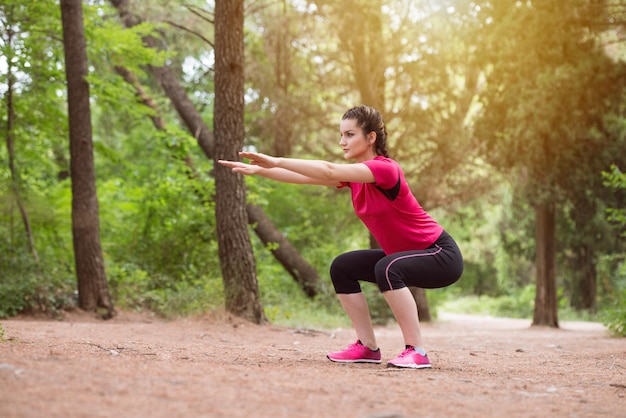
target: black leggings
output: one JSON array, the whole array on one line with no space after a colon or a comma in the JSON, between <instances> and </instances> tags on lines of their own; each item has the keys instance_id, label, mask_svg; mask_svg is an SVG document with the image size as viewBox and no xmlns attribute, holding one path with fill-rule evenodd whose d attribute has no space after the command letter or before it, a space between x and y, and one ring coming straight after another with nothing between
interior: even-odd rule
<instances>
[{"instance_id":1,"label":"black leggings","mask_svg":"<svg viewBox=\"0 0 626 418\"><path fill-rule=\"evenodd\" d=\"M459 279L463 270L463 261L461 253L453 238L444 231L433 245L427 249L401 252L386 255L381 249L358 250L339 255L333 262L330 268L330 274L336 293L341 294L360 293L361 289L359 281L365 281L377 284L381 292L398 289L409 286L431 289L449 286Z\"/></svg>"}]
</instances>

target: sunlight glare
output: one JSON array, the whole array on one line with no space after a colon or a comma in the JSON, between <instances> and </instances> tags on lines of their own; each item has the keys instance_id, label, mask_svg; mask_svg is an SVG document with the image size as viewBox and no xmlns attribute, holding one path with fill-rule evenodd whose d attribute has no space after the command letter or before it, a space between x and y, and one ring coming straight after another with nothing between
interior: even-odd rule
<instances>
[{"instance_id":1,"label":"sunlight glare","mask_svg":"<svg viewBox=\"0 0 626 418\"><path fill-rule=\"evenodd\" d=\"M318 9L316 4L303 0L293 0L292 4L295 10L300 13L307 13L311 14L316 13Z\"/></svg>"}]
</instances>

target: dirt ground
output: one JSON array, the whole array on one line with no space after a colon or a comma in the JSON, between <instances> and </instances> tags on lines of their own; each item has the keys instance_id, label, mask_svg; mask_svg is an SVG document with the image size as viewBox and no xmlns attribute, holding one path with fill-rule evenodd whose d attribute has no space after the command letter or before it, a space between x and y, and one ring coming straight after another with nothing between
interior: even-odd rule
<instances>
[{"instance_id":1,"label":"dirt ground","mask_svg":"<svg viewBox=\"0 0 626 418\"><path fill-rule=\"evenodd\" d=\"M600 324L563 322L560 329L530 328L530 321L443 314L437 322L422 326L433 370L389 370L384 363L404 349L401 335L395 325L377 329L384 364L336 364L326 360L325 354L353 342L354 335L351 329L324 330L296 329L268 325L260 326L227 317L210 317L165 321L146 315L121 312L114 320L99 321L84 313L69 314L61 321L21 318L0 321L4 333L0 346L0 417L168 417L357 417L361 418L456 417L626 417L626 339L611 338Z\"/></svg>"}]
</instances>

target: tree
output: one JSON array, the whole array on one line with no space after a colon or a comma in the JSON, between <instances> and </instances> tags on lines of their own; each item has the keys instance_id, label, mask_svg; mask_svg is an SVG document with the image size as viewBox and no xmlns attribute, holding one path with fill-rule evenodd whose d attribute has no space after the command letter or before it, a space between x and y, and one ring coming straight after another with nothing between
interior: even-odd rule
<instances>
[{"instance_id":1,"label":"tree","mask_svg":"<svg viewBox=\"0 0 626 418\"><path fill-rule=\"evenodd\" d=\"M276 258L302 287L306 294L312 297L317 294L319 287L319 277L316 271L300 254L297 250L276 227L259 206L249 203L246 209L248 217L247 222L253 226L254 230L264 244L274 243L272 251ZM151 72L168 97L190 132L196 139L205 156L210 159L214 159L215 141L213 132L204 121L200 112L190 99L185 89L177 79L176 71L168 65L158 67L150 66ZM111 0L112 4L116 7L125 26L131 27L143 22L140 17L132 13L127 0ZM157 44L156 40L149 36L145 36L144 41L149 47L156 48ZM131 79L124 75L124 68L117 69L131 84L136 85ZM237 285L234 281L228 284ZM256 300L253 304L260 303Z\"/></svg>"},{"instance_id":2,"label":"tree","mask_svg":"<svg viewBox=\"0 0 626 418\"><path fill-rule=\"evenodd\" d=\"M26 207L23 201L21 186L21 180L19 172L16 166L16 162L14 136L15 108L13 99L15 84L15 79L13 59L13 48L14 38L16 34L13 28L14 23L12 20L14 17L12 12L15 7L10 7L5 12L2 22L5 29L3 42L6 47L7 82L6 99L6 116L5 139L8 157L8 162L11 181L11 188L22 219L29 248L35 262L39 264L39 256L35 244L30 218Z\"/></svg>"},{"instance_id":3,"label":"tree","mask_svg":"<svg viewBox=\"0 0 626 418\"><path fill-rule=\"evenodd\" d=\"M600 175L594 168L600 163L608 164L620 141L607 127L605 115L612 113L620 103L624 84L623 70L610 61L597 43L595 22L602 17L602 9L586 1L566 2L553 0L539 3L496 1L483 9L487 43L483 49L486 85L482 99L483 108L476 134L485 158L496 167L512 176L516 185L522 189L528 202L532 202L535 218L536 271L536 297L533 324L558 327L556 267L557 263L557 213L575 195L580 199L585 194L579 183L570 179ZM607 154L598 150L612 150Z\"/></svg>"},{"instance_id":4,"label":"tree","mask_svg":"<svg viewBox=\"0 0 626 418\"><path fill-rule=\"evenodd\" d=\"M216 163L215 167L216 191L216 213L219 250L227 310L257 323L264 321L263 309L259 301L255 262L247 227L246 200L246 191L243 177ZM215 110L214 124L215 142L215 161L221 159L238 160L238 151L242 149L244 137L244 70L243 25L244 19L243 0L218 1L215 8Z\"/></svg>"},{"instance_id":5,"label":"tree","mask_svg":"<svg viewBox=\"0 0 626 418\"><path fill-rule=\"evenodd\" d=\"M102 318L111 318L115 313L108 289L100 240L98 199L96 191L89 92L89 86L87 81L88 67L81 0L61 0L61 4L68 98L68 108L70 131L70 170L72 182L72 230L79 295L79 306L86 311L97 311Z\"/></svg>"}]
</instances>

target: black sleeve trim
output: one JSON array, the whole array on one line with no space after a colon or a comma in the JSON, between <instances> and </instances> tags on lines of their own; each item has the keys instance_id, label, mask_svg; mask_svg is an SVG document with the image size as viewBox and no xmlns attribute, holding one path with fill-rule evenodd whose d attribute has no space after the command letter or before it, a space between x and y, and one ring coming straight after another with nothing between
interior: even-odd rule
<instances>
[{"instance_id":1,"label":"black sleeve trim","mask_svg":"<svg viewBox=\"0 0 626 418\"><path fill-rule=\"evenodd\" d=\"M399 171L398 173L398 180L397 182L392 188L388 189L384 189L381 187L377 185L374 186L383 193L389 200L393 201L398 197L400 189L401 183L401 177Z\"/></svg>"}]
</instances>

